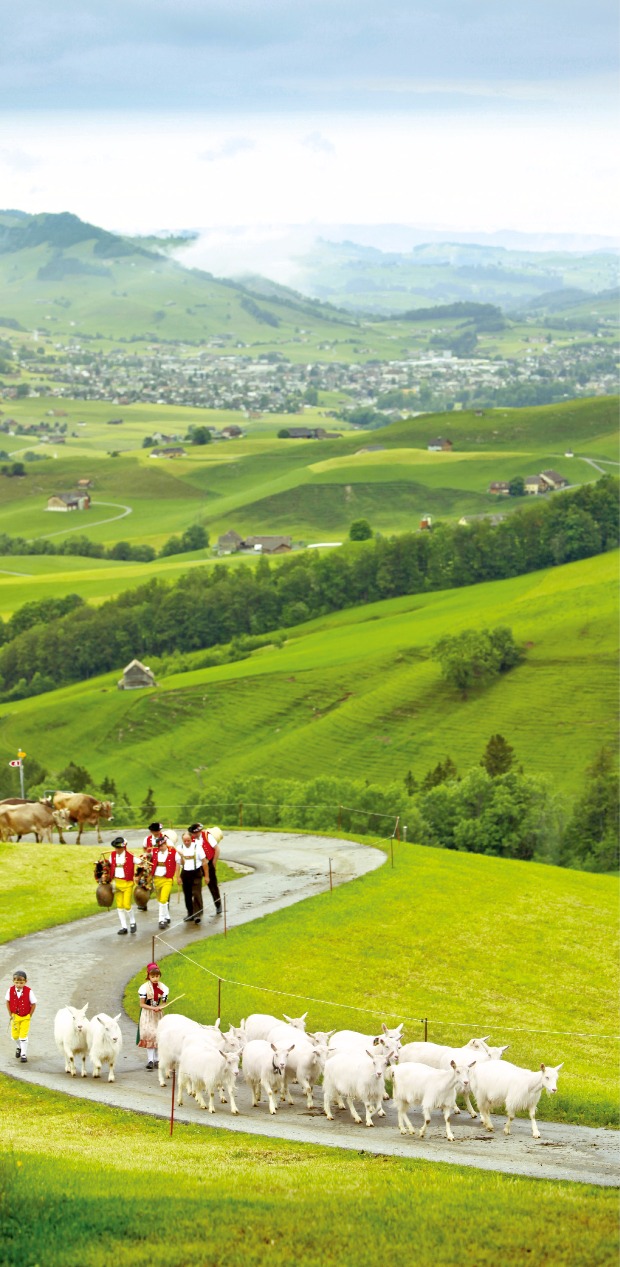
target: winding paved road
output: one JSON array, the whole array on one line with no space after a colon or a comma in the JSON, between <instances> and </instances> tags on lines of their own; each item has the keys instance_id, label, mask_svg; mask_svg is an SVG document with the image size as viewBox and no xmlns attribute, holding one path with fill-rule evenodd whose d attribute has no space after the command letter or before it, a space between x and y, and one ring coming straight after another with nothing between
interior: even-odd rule
<instances>
[{"instance_id":1,"label":"winding paved road","mask_svg":"<svg viewBox=\"0 0 620 1267\"><path fill-rule=\"evenodd\" d=\"M151 959L152 934L158 931L153 907L149 913L138 913L138 936L118 939L116 914L112 911L30 935L0 947L0 979L7 981L16 967L24 966L40 1001L32 1028L31 1051L27 1067L14 1064L12 1043L5 1039L0 1058L0 1068L5 1074L73 1095L168 1119L171 1093L159 1087L156 1075L146 1074L144 1054L135 1045L135 1024L123 1013L124 1048L114 1084L66 1076L53 1041L53 1017L59 1005L90 1003L89 1012L122 1013L122 997L128 979ZM518 1119L508 1140L501 1130L491 1137L464 1113L452 1121L456 1140L452 1145L444 1138L442 1117L435 1117L426 1139L399 1136L393 1103L386 1104L386 1118L372 1130L353 1123L347 1110L331 1123L321 1114L319 1094L314 1093L317 1107L309 1111L297 1090L295 1106L282 1106L273 1118L264 1104L252 1111L248 1091L239 1077L239 1117L232 1117L225 1105L210 1116L189 1101L174 1113L177 1120L262 1136L401 1157L413 1157L523 1175L615 1186L619 1184L617 1132L541 1122L541 1140L533 1141L528 1120ZM369 847L328 838L247 831L226 834L225 855L232 862L253 868L252 873L226 886L228 927L244 923L328 889L330 858L334 884L345 883L377 868L386 860L383 853ZM192 924L174 923L164 936L169 947L190 954L194 941L222 932L222 920L209 915L199 930ZM343 1026L361 1027L371 1019L343 1013ZM282 999L282 1010L294 1014L306 1010L305 1003ZM261 996L257 993L255 1010L262 1011ZM155 954L162 958L167 949L160 945ZM178 1006L192 1011L189 999Z\"/></svg>"}]
</instances>

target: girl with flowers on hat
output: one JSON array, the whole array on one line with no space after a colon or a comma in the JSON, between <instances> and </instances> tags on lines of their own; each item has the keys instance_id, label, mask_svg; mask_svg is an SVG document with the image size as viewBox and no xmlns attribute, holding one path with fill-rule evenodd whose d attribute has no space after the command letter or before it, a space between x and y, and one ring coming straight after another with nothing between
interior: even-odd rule
<instances>
[{"instance_id":1,"label":"girl with flowers on hat","mask_svg":"<svg viewBox=\"0 0 620 1267\"><path fill-rule=\"evenodd\" d=\"M138 1046L147 1050L148 1059L146 1067L148 1072L158 1067L157 1032L160 1019L169 994L169 989L161 980L161 973L157 963L152 962L147 965L145 982L140 986L138 991L141 1010L140 1015L138 1037Z\"/></svg>"}]
</instances>

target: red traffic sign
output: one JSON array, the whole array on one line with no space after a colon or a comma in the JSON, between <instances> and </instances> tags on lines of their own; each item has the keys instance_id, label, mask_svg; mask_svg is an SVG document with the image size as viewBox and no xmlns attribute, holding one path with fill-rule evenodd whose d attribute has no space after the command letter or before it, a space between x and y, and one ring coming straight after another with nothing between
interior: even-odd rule
<instances>
[{"instance_id":1,"label":"red traffic sign","mask_svg":"<svg viewBox=\"0 0 620 1267\"><path fill-rule=\"evenodd\" d=\"M22 767L22 760L20 759L14 759L9 762L9 766L14 767Z\"/></svg>"}]
</instances>

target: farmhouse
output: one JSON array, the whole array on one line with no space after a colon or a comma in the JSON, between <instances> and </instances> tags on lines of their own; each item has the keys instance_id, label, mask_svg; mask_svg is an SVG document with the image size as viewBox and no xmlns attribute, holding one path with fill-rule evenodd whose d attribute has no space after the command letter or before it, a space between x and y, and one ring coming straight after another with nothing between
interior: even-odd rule
<instances>
[{"instance_id":1,"label":"farmhouse","mask_svg":"<svg viewBox=\"0 0 620 1267\"><path fill-rule=\"evenodd\" d=\"M253 550L258 553L271 554L279 554L291 552L292 546L292 538L287 536L253 536L245 539L243 543L243 548Z\"/></svg>"},{"instance_id":2,"label":"farmhouse","mask_svg":"<svg viewBox=\"0 0 620 1267\"><path fill-rule=\"evenodd\" d=\"M540 477L548 486L552 490L556 490L568 487L569 485L569 481L554 470L548 470L540 473Z\"/></svg>"},{"instance_id":3,"label":"farmhouse","mask_svg":"<svg viewBox=\"0 0 620 1267\"><path fill-rule=\"evenodd\" d=\"M171 446L153 450L149 453L151 458L171 459L185 457L186 453L182 446Z\"/></svg>"},{"instance_id":4,"label":"farmhouse","mask_svg":"<svg viewBox=\"0 0 620 1267\"><path fill-rule=\"evenodd\" d=\"M488 489L488 493L499 495L509 495L510 491L509 483L505 481L492 481Z\"/></svg>"},{"instance_id":5,"label":"farmhouse","mask_svg":"<svg viewBox=\"0 0 620 1267\"><path fill-rule=\"evenodd\" d=\"M217 550L221 554L227 554L237 552L243 544L243 538L234 530L230 530L218 538Z\"/></svg>"},{"instance_id":6,"label":"farmhouse","mask_svg":"<svg viewBox=\"0 0 620 1267\"><path fill-rule=\"evenodd\" d=\"M138 659L134 659L127 665L123 671L123 676L117 683L118 689L138 689L157 685L153 674L148 666L143 665Z\"/></svg>"},{"instance_id":7,"label":"farmhouse","mask_svg":"<svg viewBox=\"0 0 620 1267\"><path fill-rule=\"evenodd\" d=\"M325 439L327 434L324 428L320 427L313 428L303 427L288 427L279 433L280 438L305 439Z\"/></svg>"},{"instance_id":8,"label":"farmhouse","mask_svg":"<svg viewBox=\"0 0 620 1267\"><path fill-rule=\"evenodd\" d=\"M90 508L90 496L86 493L62 493L49 497L46 509L52 511L65 511L84 510Z\"/></svg>"},{"instance_id":9,"label":"farmhouse","mask_svg":"<svg viewBox=\"0 0 620 1267\"><path fill-rule=\"evenodd\" d=\"M220 434L227 439L238 438L242 437L243 433L240 427L236 424L232 424L223 428L222 429Z\"/></svg>"},{"instance_id":10,"label":"farmhouse","mask_svg":"<svg viewBox=\"0 0 620 1267\"><path fill-rule=\"evenodd\" d=\"M525 492L529 495L537 495L545 493L549 491L550 485L543 480L540 475L525 476L524 484Z\"/></svg>"},{"instance_id":11,"label":"farmhouse","mask_svg":"<svg viewBox=\"0 0 620 1267\"><path fill-rule=\"evenodd\" d=\"M453 443L451 440L443 438L436 438L429 441L427 445L427 450L433 452L448 452L453 450Z\"/></svg>"}]
</instances>

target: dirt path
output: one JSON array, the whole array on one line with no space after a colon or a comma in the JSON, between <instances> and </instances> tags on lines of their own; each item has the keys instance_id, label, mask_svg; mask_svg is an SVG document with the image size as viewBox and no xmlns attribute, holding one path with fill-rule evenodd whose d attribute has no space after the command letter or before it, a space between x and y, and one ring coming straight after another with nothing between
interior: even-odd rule
<instances>
[{"instance_id":1,"label":"dirt path","mask_svg":"<svg viewBox=\"0 0 620 1267\"><path fill-rule=\"evenodd\" d=\"M138 935L118 939L116 912L104 912L69 925L62 925L0 946L0 980L7 981L16 967L25 966L40 1002L32 1029L31 1051L28 1066L16 1066L9 1038L2 1043L0 1070L4 1073L82 1098L167 1118L170 1112L170 1089L161 1090L155 1075L146 1073L144 1053L135 1046L135 1024L123 1013L124 1048L114 1084L70 1078L62 1071L62 1063L53 1041L53 1017L59 1005L90 1003L89 1016L98 1011L121 1013L123 993L127 980L151 958L152 935L157 932L155 909L139 914ZM232 1118L226 1106L218 1106L215 1115L208 1115L189 1100L175 1112L175 1119L262 1136L401 1157L415 1157L528 1176L561 1179L613 1186L619 1184L618 1153L619 1136L616 1132L541 1122L541 1140L533 1141L528 1120L516 1120L510 1139L500 1130L492 1137L464 1113L453 1120L455 1143L446 1141L441 1116L434 1119L426 1139L399 1136L393 1103L386 1103L386 1118L371 1130L353 1123L347 1110L330 1123L319 1110L320 1094L315 1092L315 1108L309 1112L295 1088L295 1106L282 1106L273 1118L264 1104L252 1111L249 1096L240 1076L238 1102L241 1115ZM335 884L345 883L380 866L385 859L380 851L348 842L317 837L247 831L226 834L225 858L254 868L252 873L226 886L228 927L244 923L329 888L329 859ZM164 936L170 947L191 954L192 943L222 931L222 920L208 913L200 928L175 922ZM283 1000L283 1010L295 1014L305 1010L304 1004ZM344 1013L343 1025L358 1027L359 1021ZM74 985L69 995L66 985L68 961ZM259 993L255 1010L262 1010ZM164 957L161 945L155 954Z\"/></svg>"}]
</instances>

